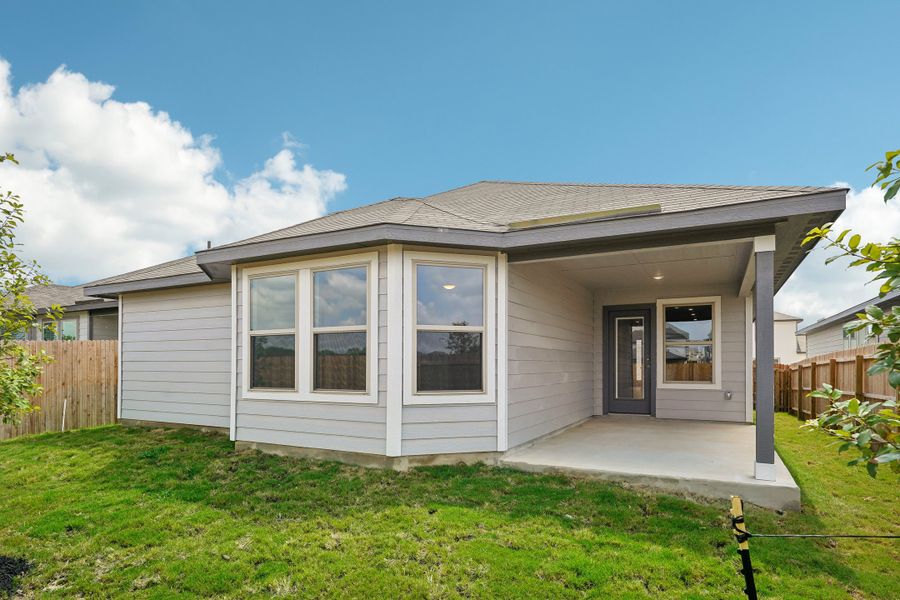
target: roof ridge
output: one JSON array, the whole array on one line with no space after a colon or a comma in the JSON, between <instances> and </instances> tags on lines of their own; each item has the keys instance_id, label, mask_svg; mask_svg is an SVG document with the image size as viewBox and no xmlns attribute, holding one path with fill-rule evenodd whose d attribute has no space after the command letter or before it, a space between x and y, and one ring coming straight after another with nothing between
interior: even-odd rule
<instances>
[{"instance_id":1,"label":"roof ridge","mask_svg":"<svg viewBox=\"0 0 900 600\"><path fill-rule=\"evenodd\" d=\"M461 215L453 212L447 209L436 206L428 202L427 199L419 199L423 206L428 206L433 209L475 224L488 225L503 228L508 228L506 225L490 221L482 221ZM420 206L411 217L423 208ZM403 222L406 223L408 219Z\"/></svg>"},{"instance_id":2,"label":"roof ridge","mask_svg":"<svg viewBox=\"0 0 900 600\"><path fill-rule=\"evenodd\" d=\"M812 185L802 186L780 185L740 185L695 183L691 184L663 184L641 183L601 183L555 182L501 180L481 180L481 181L433 195L438 195L476 185L484 183L495 184L547 186L600 187L645 188L673 188L696 189L731 189L735 190L748 189L755 190L792 191L806 189L832 190L849 189L844 187L832 186L818 186Z\"/></svg>"}]
</instances>

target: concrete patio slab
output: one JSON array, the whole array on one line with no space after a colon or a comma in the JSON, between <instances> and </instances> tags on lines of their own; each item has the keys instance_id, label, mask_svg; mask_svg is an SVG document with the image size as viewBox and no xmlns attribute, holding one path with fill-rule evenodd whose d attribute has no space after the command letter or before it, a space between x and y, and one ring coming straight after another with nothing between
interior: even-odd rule
<instances>
[{"instance_id":1,"label":"concrete patio slab","mask_svg":"<svg viewBox=\"0 0 900 600\"><path fill-rule=\"evenodd\" d=\"M518 469L536 472L559 472L629 483L665 490L676 491L712 498L728 498L732 495L740 495L745 501L764 507L782 510L800 510L800 489L776 453L776 481L765 481L754 479L755 445L755 427L747 424L656 419L643 416L611 415L593 418L581 424L527 446L509 451L501 457L500 464Z\"/></svg>"}]
</instances>

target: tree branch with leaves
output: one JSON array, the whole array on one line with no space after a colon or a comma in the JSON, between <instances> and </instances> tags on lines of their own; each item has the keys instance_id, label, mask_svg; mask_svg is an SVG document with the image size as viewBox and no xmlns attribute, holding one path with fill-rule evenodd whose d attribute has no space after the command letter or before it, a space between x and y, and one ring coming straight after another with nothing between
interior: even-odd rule
<instances>
[{"instance_id":1,"label":"tree branch with leaves","mask_svg":"<svg viewBox=\"0 0 900 600\"><path fill-rule=\"evenodd\" d=\"M893 472L900 472L900 419L895 400L871 402L854 398L844 401L839 400L846 394L826 383L822 388L811 392L810 396L831 400L831 406L818 417L807 422L806 427L825 431L841 440L840 451L855 449L861 455L850 461L850 465L865 465L871 477L877 476L878 466L889 464ZM848 229L836 233L831 222L811 230L803 241L804 245L821 240L827 241L826 249L836 249L837 253L826 260L826 265L845 257L851 261L848 268L863 268L872 275L872 282L879 283L879 298L895 294L900 286L900 238L893 237L885 243L864 241L860 235ZM866 330L868 339L885 339L876 346L875 361L867 372L870 376L886 372L890 387L900 391L900 305L884 310L876 305L870 305L843 329L848 333ZM885 152L885 159L870 166L867 170L875 169L878 173L874 182L884 193L884 202L892 200L900 190L900 150Z\"/></svg>"},{"instance_id":2,"label":"tree branch with leaves","mask_svg":"<svg viewBox=\"0 0 900 600\"><path fill-rule=\"evenodd\" d=\"M31 400L43 391L37 381L43 366L52 359L43 351L33 354L19 342L24 334L33 326L36 316L36 309L27 294L28 288L35 285L47 285L51 281L40 272L40 268L36 261L28 261L19 256L20 247L15 238L17 228L24 222L24 205L14 192L0 190L0 424L17 423L23 415L36 410ZM54 323L50 328L55 328L55 322L63 313L58 304L47 310L47 315ZM13 154L0 154L0 163L18 164Z\"/></svg>"}]
</instances>

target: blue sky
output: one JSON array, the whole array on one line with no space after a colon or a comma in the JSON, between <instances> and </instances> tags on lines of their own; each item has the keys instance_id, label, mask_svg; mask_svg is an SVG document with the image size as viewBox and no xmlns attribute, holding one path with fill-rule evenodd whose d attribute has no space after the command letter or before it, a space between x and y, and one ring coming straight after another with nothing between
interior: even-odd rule
<instances>
[{"instance_id":1,"label":"blue sky","mask_svg":"<svg viewBox=\"0 0 900 600\"><path fill-rule=\"evenodd\" d=\"M46 81L61 64L90 81L115 85L114 99L122 103L147 102L154 111L165 111L196 138L207 134L220 157L211 173L227 187L266 169L267 160L284 148L284 131L303 146L289 145L297 161L345 176L322 201L329 212L399 195L421 196L482 179L639 183L830 184L842 180L861 190L872 180L863 168L899 142L900 125L894 113L900 85L895 70L898 2L723 3L719 2L280 2L182 1L65 3L34 1L4 5L0 56L10 64L12 88ZM58 273L71 280L99 274Z\"/></svg>"}]
</instances>

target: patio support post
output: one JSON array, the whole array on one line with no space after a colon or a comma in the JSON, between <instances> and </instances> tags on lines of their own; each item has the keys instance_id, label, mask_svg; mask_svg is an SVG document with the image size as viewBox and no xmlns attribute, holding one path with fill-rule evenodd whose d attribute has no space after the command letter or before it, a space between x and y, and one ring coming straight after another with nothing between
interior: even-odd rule
<instances>
[{"instance_id":1,"label":"patio support post","mask_svg":"<svg viewBox=\"0 0 900 600\"><path fill-rule=\"evenodd\" d=\"M756 349L756 452L755 479L775 481L774 420L774 317L773 313L774 281L774 236L765 236L754 239L755 280L754 289L754 314Z\"/></svg>"}]
</instances>

